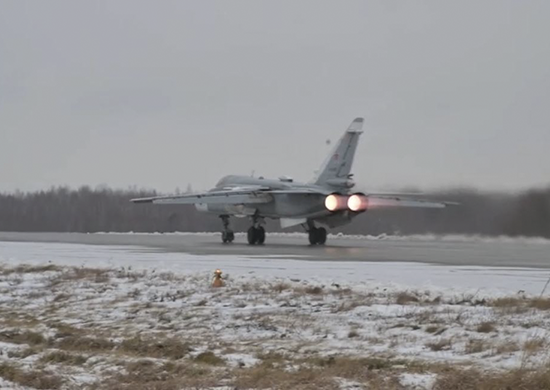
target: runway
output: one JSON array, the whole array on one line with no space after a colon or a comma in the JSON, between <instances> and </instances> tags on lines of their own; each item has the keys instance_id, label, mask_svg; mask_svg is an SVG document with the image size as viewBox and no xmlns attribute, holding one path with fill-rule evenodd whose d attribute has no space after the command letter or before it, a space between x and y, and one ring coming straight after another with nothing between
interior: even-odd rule
<instances>
[{"instance_id":1,"label":"runway","mask_svg":"<svg viewBox=\"0 0 550 390\"><path fill-rule=\"evenodd\" d=\"M144 251L179 253L208 256L217 255L228 255L249 257L291 259L317 261L403 262L414 262L444 265L473 265L489 267L505 267L550 268L550 240L522 238L486 238L462 236L361 237L355 236L329 237L326 246L309 246L305 234L274 234L268 235L265 246L249 246L243 234L237 234L235 243L223 245L218 234L211 233L136 234L128 233L91 234L73 233L24 233L0 232L0 241L27 242L52 242L97 245L134 246L142 247Z\"/></svg>"}]
</instances>

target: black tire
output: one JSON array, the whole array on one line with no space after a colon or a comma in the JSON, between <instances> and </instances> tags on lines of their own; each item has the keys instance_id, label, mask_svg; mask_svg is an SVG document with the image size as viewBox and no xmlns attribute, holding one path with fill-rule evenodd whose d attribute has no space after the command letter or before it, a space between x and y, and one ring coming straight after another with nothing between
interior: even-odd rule
<instances>
[{"instance_id":1,"label":"black tire","mask_svg":"<svg viewBox=\"0 0 550 390\"><path fill-rule=\"evenodd\" d=\"M222 242L225 243L229 243L233 242L234 238L234 233L231 231L223 231L222 234Z\"/></svg>"},{"instance_id":2,"label":"black tire","mask_svg":"<svg viewBox=\"0 0 550 390\"><path fill-rule=\"evenodd\" d=\"M254 245L257 243L258 239L258 233L257 235L256 230L254 227L250 227L247 232L247 238L249 245Z\"/></svg>"},{"instance_id":3,"label":"black tire","mask_svg":"<svg viewBox=\"0 0 550 390\"><path fill-rule=\"evenodd\" d=\"M255 229L256 231L257 244L262 245L264 244L266 236L265 230L261 225L259 228Z\"/></svg>"},{"instance_id":4,"label":"black tire","mask_svg":"<svg viewBox=\"0 0 550 390\"><path fill-rule=\"evenodd\" d=\"M311 245L317 245L318 241L318 229L316 228L311 228L308 233L308 235L309 241Z\"/></svg>"},{"instance_id":5,"label":"black tire","mask_svg":"<svg viewBox=\"0 0 550 390\"><path fill-rule=\"evenodd\" d=\"M322 227L317 229L317 244L322 245L323 245L326 243L327 237L327 232L325 228Z\"/></svg>"}]
</instances>

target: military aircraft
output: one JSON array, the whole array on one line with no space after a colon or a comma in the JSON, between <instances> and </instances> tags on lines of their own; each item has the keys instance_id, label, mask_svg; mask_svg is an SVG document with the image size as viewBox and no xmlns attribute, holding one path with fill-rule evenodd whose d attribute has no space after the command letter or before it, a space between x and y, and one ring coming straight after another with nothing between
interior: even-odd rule
<instances>
[{"instance_id":1,"label":"military aircraft","mask_svg":"<svg viewBox=\"0 0 550 390\"><path fill-rule=\"evenodd\" d=\"M231 175L223 177L214 188L206 192L180 195L132 199L133 203L172 204L194 204L198 210L216 214L221 218L223 224L222 239L223 243L232 243L235 237L230 225L230 216L250 217L251 225L246 234L249 245L264 244L266 237L264 226L265 218L279 219L283 228L302 225L308 234L310 245L324 245L327 239L327 231L325 226L331 228L348 224L356 216L373 208L386 207L411 207L444 208L452 202L436 202L417 199L411 194L379 193L353 192L355 184L351 172L352 164L362 130L364 118L356 118L351 124L337 143L322 165L315 178L309 183L294 182L292 178L283 176L276 180L258 177Z\"/></svg>"}]
</instances>

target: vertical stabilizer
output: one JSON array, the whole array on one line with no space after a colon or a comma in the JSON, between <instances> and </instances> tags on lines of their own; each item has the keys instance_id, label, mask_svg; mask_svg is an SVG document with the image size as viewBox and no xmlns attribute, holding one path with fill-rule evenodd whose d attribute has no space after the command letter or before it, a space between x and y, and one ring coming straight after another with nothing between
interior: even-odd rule
<instances>
[{"instance_id":1,"label":"vertical stabilizer","mask_svg":"<svg viewBox=\"0 0 550 390\"><path fill-rule=\"evenodd\" d=\"M362 133L362 129L364 118L356 118L351 124L335 146L324 162L314 180L314 184L325 186L327 185L335 187L344 187L352 168L353 161L359 138ZM337 183L342 183L341 186Z\"/></svg>"}]
</instances>

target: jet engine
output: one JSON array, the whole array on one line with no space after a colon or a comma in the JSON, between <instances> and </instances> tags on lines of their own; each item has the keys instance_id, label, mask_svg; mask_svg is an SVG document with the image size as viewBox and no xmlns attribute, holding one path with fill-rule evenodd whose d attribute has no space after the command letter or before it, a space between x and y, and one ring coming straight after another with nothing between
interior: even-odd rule
<instances>
[{"instance_id":1,"label":"jet engine","mask_svg":"<svg viewBox=\"0 0 550 390\"><path fill-rule=\"evenodd\" d=\"M328 211L335 212L344 210L348 210L355 213L358 213L366 211L368 206L368 200L366 195L362 193L357 193L350 195L343 195L336 193L332 193L325 198L325 207Z\"/></svg>"},{"instance_id":2,"label":"jet engine","mask_svg":"<svg viewBox=\"0 0 550 390\"><path fill-rule=\"evenodd\" d=\"M332 212L343 210L347 208L347 197L337 193L335 193L328 195L325 199L325 205L326 209Z\"/></svg>"},{"instance_id":3,"label":"jet engine","mask_svg":"<svg viewBox=\"0 0 550 390\"><path fill-rule=\"evenodd\" d=\"M357 212L357 213L366 211L368 207L368 199L366 195L362 193L356 193L352 195L347 199L347 208L353 212Z\"/></svg>"}]
</instances>

